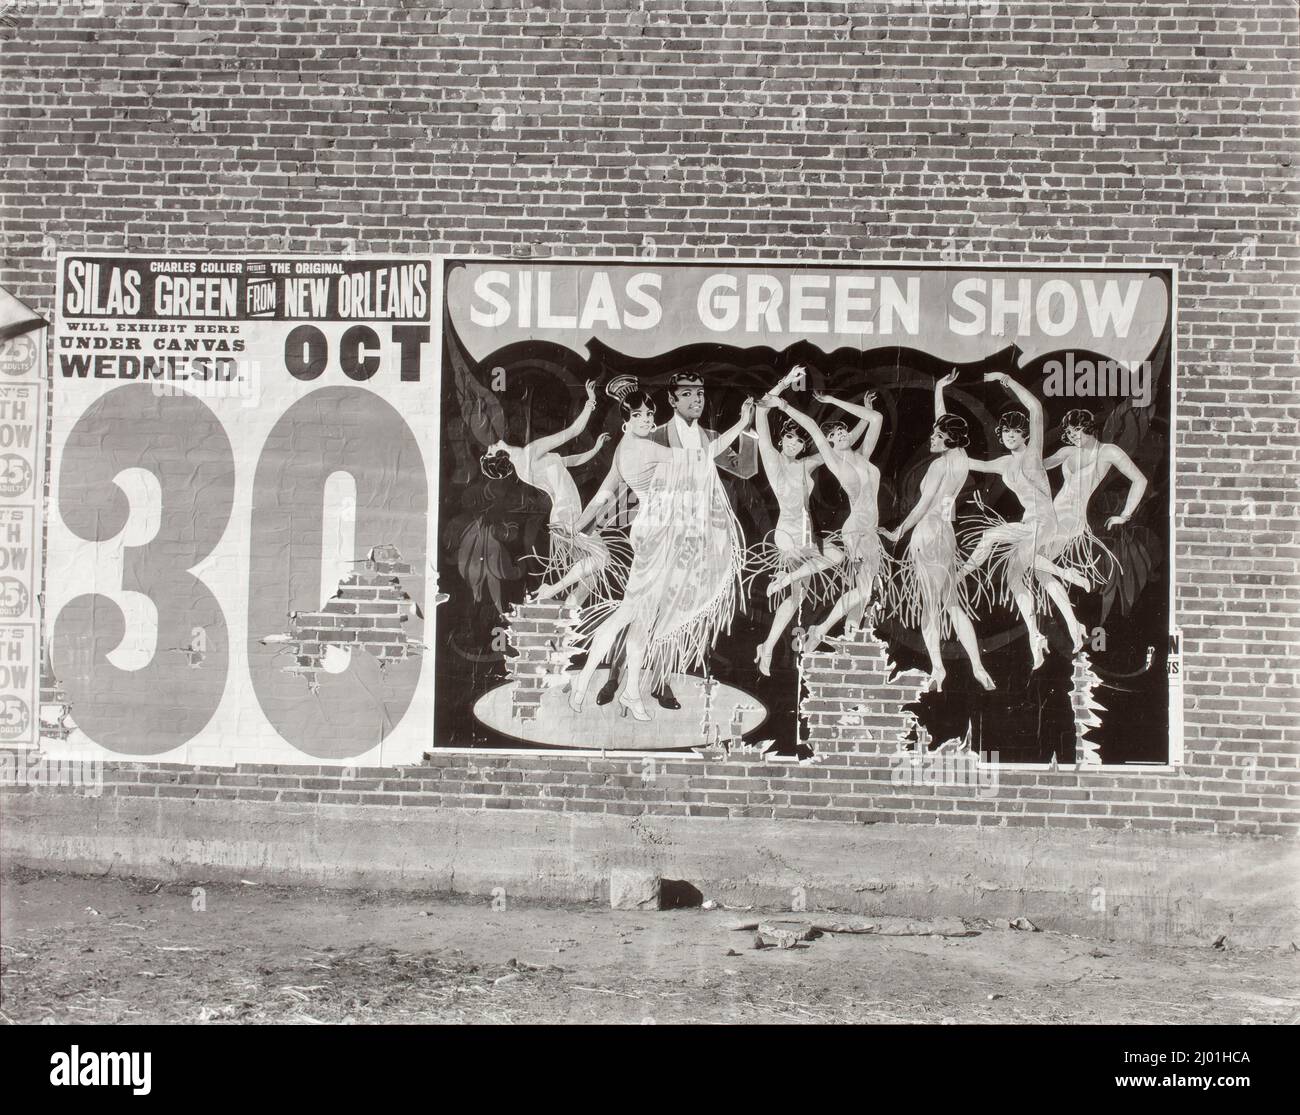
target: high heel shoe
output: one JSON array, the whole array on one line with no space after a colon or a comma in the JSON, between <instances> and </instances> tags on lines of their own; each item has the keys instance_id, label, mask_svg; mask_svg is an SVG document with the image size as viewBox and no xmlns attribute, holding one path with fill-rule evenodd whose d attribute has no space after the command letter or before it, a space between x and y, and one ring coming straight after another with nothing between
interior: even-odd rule
<instances>
[{"instance_id":1,"label":"high heel shoe","mask_svg":"<svg viewBox=\"0 0 1300 1115\"><path fill-rule=\"evenodd\" d=\"M933 692L937 693L942 691L942 684L946 677L946 671L942 670L933 671L926 686L926 692Z\"/></svg>"},{"instance_id":2,"label":"high heel shoe","mask_svg":"<svg viewBox=\"0 0 1300 1115\"><path fill-rule=\"evenodd\" d=\"M1046 636L1039 633L1030 635L1030 647L1033 664L1031 669L1035 671L1043 665L1048 643Z\"/></svg>"},{"instance_id":3,"label":"high heel shoe","mask_svg":"<svg viewBox=\"0 0 1300 1115\"><path fill-rule=\"evenodd\" d=\"M765 650L760 646L756 652L755 662L758 668L758 672L765 677L770 677L772 650Z\"/></svg>"},{"instance_id":4,"label":"high heel shoe","mask_svg":"<svg viewBox=\"0 0 1300 1115\"><path fill-rule=\"evenodd\" d=\"M652 718L645 709L639 696L635 698L630 698L620 692L617 698L618 702L622 708L621 716L626 717L630 710L634 719L641 722L649 722Z\"/></svg>"},{"instance_id":5,"label":"high heel shoe","mask_svg":"<svg viewBox=\"0 0 1300 1115\"><path fill-rule=\"evenodd\" d=\"M990 691L994 690L996 686L990 675L984 669L973 669L973 674L975 679L985 690Z\"/></svg>"}]
</instances>

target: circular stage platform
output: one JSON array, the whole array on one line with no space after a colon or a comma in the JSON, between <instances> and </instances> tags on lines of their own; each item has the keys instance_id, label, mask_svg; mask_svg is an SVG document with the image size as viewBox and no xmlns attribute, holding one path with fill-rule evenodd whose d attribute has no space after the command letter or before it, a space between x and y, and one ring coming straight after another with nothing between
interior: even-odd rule
<instances>
[{"instance_id":1,"label":"circular stage platform","mask_svg":"<svg viewBox=\"0 0 1300 1115\"><path fill-rule=\"evenodd\" d=\"M608 672L601 669L593 680L582 711L575 713L568 705L567 684L577 676L576 670L555 678L556 684L546 689L535 719L523 720L512 717L513 682L498 687L483 695L474 706L474 715L484 725L528 744L577 749L647 751L701 746L717 738L735 738L760 726L767 718L767 709L757 698L740 689L713 680L707 702L704 679L689 675L676 675L672 681L672 691L682 706L680 710L664 710L647 693L642 701L652 720L638 723L615 699L605 706L596 705L596 696Z\"/></svg>"}]
</instances>

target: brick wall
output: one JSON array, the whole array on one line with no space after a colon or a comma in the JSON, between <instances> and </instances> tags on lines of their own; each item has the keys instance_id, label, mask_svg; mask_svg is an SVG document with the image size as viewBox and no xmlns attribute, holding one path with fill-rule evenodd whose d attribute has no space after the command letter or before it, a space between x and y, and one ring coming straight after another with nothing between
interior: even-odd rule
<instances>
[{"instance_id":1,"label":"brick wall","mask_svg":"<svg viewBox=\"0 0 1300 1115\"><path fill-rule=\"evenodd\" d=\"M575 652L565 649L565 643L576 624L576 610L568 608L561 601L515 604L505 618L505 637L507 641L507 668L513 683L511 716L520 720L536 720L549 677L563 674Z\"/></svg>"},{"instance_id":2,"label":"brick wall","mask_svg":"<svg viewBox=\"0 0 1300 1115\"><path fill-rule=\"evenodd\" d=\"M639 758L434 753L421 765L398 768L282 767L240 764L236 769L151 763L106 763L102 793L109 795L339 805L543 810L608 814L839 821L860 824L954 824L1000 828L1103 829L1293 837L1297 834L1294 797L1285 784L1246 789L1239 780L1216 779L1199 772L1157 775L1125 771L999 771L996 793L986 795L969 785L895 785L890 759L883 755L833 756L819 763L798 765L749 759ZM45 793L46 787L23 785L5 787L8 793Z\"/></svg>"},{"instance_id":3,"label":"brick wall","mask_svg":"<svg viewBox=\"0 0 1300 1115\"><path fill-rule=\"evenodd\" d=\"M124 4L21 0L13 29L2 29L5 118L0 206L4 286L50 313L57 249L264 251L419 250L685 255L712 252L875 260L1165 262L1179 265L1177 617L1184 636L1186 764L1176 775L1121 771L1004 772L994 800L954 787L897 787L879 755L837 754L806 768L749 762L658 761L656 779L643 785L641 760L438 756L422 771L377 772L346 787L330 772L204 771L120 763L113 792L281 796L474 806L989 824L1154 828L1276 835L1295 833L1300 769L1294 735L1296 437L1297 75L1300 41L1295 2L1186 4L909 2L855 4L701 0L440 0L435 4Z\"/></svg>"}]
</instances>

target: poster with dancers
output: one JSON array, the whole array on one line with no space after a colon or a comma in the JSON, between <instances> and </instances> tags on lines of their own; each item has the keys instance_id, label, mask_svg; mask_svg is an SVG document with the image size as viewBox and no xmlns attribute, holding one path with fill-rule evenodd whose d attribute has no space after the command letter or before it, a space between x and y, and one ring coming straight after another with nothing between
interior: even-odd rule
<instances>
[{"instance_id":1,"label":"poster with dancers","mask_svg":"<svg viewBox=\"0 0 1300 1115\"><path fill-rule=\"evenodd\" d=\"M1174 274L1166 267L987 267L655 260L506 260L452 257L444 262L437 549L436 746L590 751L745 753L815 762L820 678L892 701L881 678L917 680L896 705L904 747L934 747L948 740L1007 764L1169 764L1179 753L1170 671L1176 667L1171 538ZM860 664L887 662L884 676Z\"/></svg>"}]
</instances>

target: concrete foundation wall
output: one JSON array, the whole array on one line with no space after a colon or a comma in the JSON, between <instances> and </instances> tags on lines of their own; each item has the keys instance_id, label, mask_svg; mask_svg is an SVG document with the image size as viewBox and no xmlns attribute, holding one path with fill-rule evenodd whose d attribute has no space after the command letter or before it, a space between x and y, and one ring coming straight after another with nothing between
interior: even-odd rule
<instances>
[{"instance_id":1,"label":"concrete foundation wall","mask_svg":"<svg viewBox=\"0 0 1300 1115\"><path fill-rule=\"evenodd\" d=\"M64 792L35 790L3 795L3 865L142 875L171 880L234 880L489 895L500 886L509 897L604 901L611 867L646 866L728 904L789 908L802 898L808 909L874 915L983 917L994 921L1024 915L1044 929L1102 938L1207 946L1223 935L1239 946L1278 946L1300 939L1299 854L1292 842L1138 832L1089 833L1083 850L1077 834L972 827L961 829L699 817L628 817L519 811L242 803L236 815L224 801L79 796Z\"/></svg>"}]
</instances>

